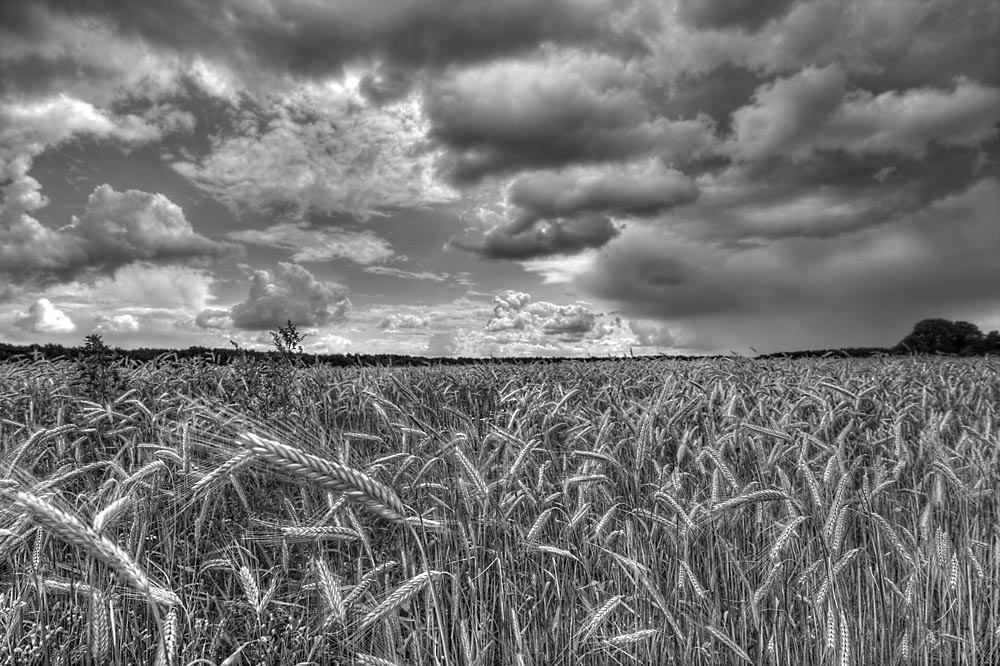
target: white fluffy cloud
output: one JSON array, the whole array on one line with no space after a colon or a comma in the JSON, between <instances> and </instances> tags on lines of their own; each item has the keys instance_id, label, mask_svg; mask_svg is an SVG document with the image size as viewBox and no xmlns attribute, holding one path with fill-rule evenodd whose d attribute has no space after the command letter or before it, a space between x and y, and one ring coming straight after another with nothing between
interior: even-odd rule
<instances>
[{"instance_id":1,"label":"white fluffy cloud","mask_svg":"<svg viewBox=\"0 0 1000 666\"><path fill-rule=\"evenodd\" d=\"M486 331L493 333L503 332L531 340L552 339L568 342L580 341L586 338L602 338L610 332L608 328L598 322L600 314L579 303L562 306L543 301L533 302L531 295L521 292L508 291L495 297L493 314L486 326Z\"/></svg>"},{"instance_id":2,"label":"white fluffy cloud","mask_svg":"<svg viewBox=\"0 0 1000 666\"><path fill-rule=\"evenodd\" d=\"M98 316L95 320L95 332L102 333L126 333L137 332L140 328L140 322L136 317L130 314L109 314Z\"/></svg>"},{"instance_id":3,"label":"white fluffy cloud","mask_svg":"<svg viewBox=\"0 0 1000 666\"><path fill-rule=\"evenodd\" d=\"M128 142L145 142L157 139L161 136L161 129L140 116L112 114L80 99L60 95L60 96L26 102L0 104L0 142L9 150L13 147L35 155L46 145L57 144L77 134L87 134L99 137L109 137Z\"/></svg>"},{"instance_id":4,"label":"white fluffy cloud","mask_svg":"<svg viewBox=\"0 0 1000 666\"><path fill-rule=\"evenodd\" d=\"M381 330L395 331L401 329L409 329L424 328L428 326L430 320L428 316L422 316L414 314L393 314L384 318L379 322L377 327Z\"/></svg>"},{"instance_id":5,"label":"white fluffy cloud","mask_svg":"<svg viewBox=\"0 0 1000 666\"><path fill-rule=\"evenodd\" d=\"M210 300L214 278L206 270L176 265L155 265L138 261L117 269L113 276L99 279L94 283L94 290L101 298L112 299L122 305L144 308L177 309L188 311L201 311Z\"/></svg>"},{"instance_id":6,"label":"white fluffy cloud","mask_svg":"<svg viewBox=\"0 0 1000 666\"><path fill-rule=\"evenodd\" d=\"M26 331L37 333L71 333L77 328L70 317L51 303L48 299L40 298L33 303L27 310L19 314L15 320L14 325Z\"/></svg>"},{"instance_id":7,"label":"white fluffy cloud","mask_svg":"<svg viewBox=\"0 0 1000 666\"><path fill-rule=\"evenodd\" d=\"M435 180L433 154L418 150L425 130L419 109L411 101L358 114L359 100L357 90L312 89L305 86L297 98L284 101L262 132L252 131L220 140L208 156L196 162L176 162L173 168L205 190L235 205L256 208L277 202L298 207L302 213L311 210L348 213L361 218L378 214L380 208L394 206L420 206L452 200L457 194Z\"/></svg>"},{"instance_id":8,"label":"white fluffy cloud","mask_svg":"<svg viewBox=\"0 0 1000 666\"><path fill-rule=\"evenodd\" d=\"M107 184L97 187L88 199L84 214L61 229L50 229L23 211L26 195L22 192L14 197L7 197L0 218L4 225L0 230L0 271L15 280L38 280L68 279L88 269L109 271L138 260L153 261L174 261L200 257L220 256L234 250L234 245L214 241L195 232L180 207L162 195L132 190L119 193Z\"/></svg>"},{"instance_id":9,"label":"white fluffy cloud","mask_svg":"<svg viewBox=\"0 0 1000 666\"><path fill-rule=\"evenodd\" d=\"M274 273L259 270L254 273L247 300L235 305L228 311L212 309L202 311L197 318L197 324L203 328L225 328L228 319L236 329L259 330L277 329L291 321L297 326L317 327L343 320L351 306L347 289L338 284L319 281L308 270L297 264L279 263Z\"/></svg>"}]
</instances>

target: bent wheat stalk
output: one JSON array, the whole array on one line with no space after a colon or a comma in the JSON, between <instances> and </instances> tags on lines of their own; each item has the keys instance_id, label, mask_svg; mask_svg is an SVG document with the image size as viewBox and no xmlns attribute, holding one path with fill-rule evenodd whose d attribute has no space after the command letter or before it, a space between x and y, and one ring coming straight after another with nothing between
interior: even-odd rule
<instances>
[{"instance_id":1,"label":"bent wheat stalk","mask_svg":"<svg viewBox=\"0 0 1000 666\"><path fill-rule=\"evenodd\" d=\"M173 591L154 585L148 578L143 570L124 549L100 534L78 518L48 501L24 490L19 490L13 481L0 481L0 495L12 502L29 514L40 524L62 540L85 551L114 570L134 589L152 603L174 606L180 604L180 600Z\"/></svg>"},{"instance_id":2,"label":"bent wheat stalk","mask_svg":"<svg viewBox=\"0 0 1000 666\"><path fill-rule=\"evenodd\" d=\"M328 489L343 493L351 500L364 506L384 519L395 522L405 522L405 510L397 494L391 489L350 467L336 463L325 458L306 453L294 447L247 432L237 435L237 441L259 458L273 465Z\"/></svg>"}]
</instances>

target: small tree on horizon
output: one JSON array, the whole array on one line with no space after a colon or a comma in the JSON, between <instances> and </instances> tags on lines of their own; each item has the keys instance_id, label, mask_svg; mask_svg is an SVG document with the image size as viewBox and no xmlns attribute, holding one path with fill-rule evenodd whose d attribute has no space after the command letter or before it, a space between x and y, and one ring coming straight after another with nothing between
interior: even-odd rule
<instances>
[{"instance_id":1,"label":"small tree on horizon","mask_svg":"<svg viewBox=\"0 0 1000 666\"><path fill-rule=\"evenodd\" d=\"M996 332L991 332L990 336L985 336L977 326L969 322L961 321L954 322L946 319L935 318L922 320L916 324L910 334L897 344L896 350L917 353L972 354L988 352L987 342L995 337Z\"/></svg>"}]
</instances>

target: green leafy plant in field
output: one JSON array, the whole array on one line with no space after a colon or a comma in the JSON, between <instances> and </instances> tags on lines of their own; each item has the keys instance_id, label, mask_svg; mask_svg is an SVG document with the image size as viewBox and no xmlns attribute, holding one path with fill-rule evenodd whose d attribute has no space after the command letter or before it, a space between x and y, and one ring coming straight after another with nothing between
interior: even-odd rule
<instances>
[{"instance_id":1,"label":"green leafy plant in field","mask_svg":"<svg viewBox=\"0 0 1000 666\"><path fill-rule=\"evenodd\" d=\"M122 390L124 385L121 364L115 351L106 344L98 334L94 333L86 336L83 351L77 361L78 370L86 392L91 400L102 403L110 400Z\"/></svg>"},{"instance_id":2,"label":"green leafy plant in field","mask_svg":"<svg viewBox=\"0 0 1000 666\"><path fill-rule=\"evenodd\" d=\"M288 320L285 325L270 333L275 350L262 354L243 349L236 342L230 341L239 354L232 364L237 384L237 399L241 406L255 413L265 413L276 409L287 415L295 404L296 379L298 371L302 366L302 342L307 336L299 332L292 321Z\"/></svg>"}]
</instances>

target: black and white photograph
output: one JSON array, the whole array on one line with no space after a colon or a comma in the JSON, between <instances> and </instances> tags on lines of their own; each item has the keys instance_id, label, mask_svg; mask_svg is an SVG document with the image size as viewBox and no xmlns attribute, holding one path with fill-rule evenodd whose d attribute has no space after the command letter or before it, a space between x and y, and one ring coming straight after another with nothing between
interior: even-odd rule
<instances>
[{"instance_id":1,"label":"black and white photograph","mask_svg":"<svg viewBox=\"0 0 1000 666\"><path fill-rule=\"evenodd\" d=\"M0 0L0 665L307 666L674 666L983 666L1000 664L1000 4L993 0Z\"/></svg>"}]
</instances>

